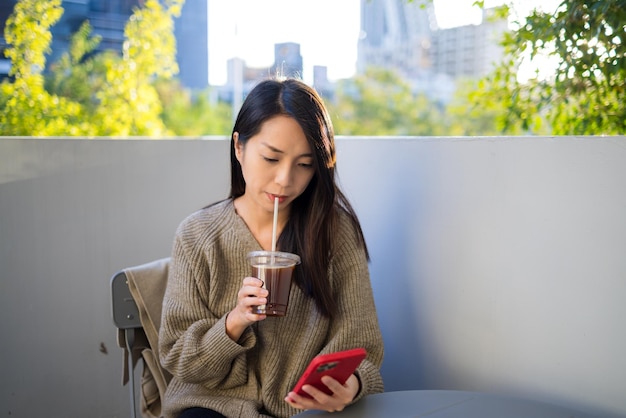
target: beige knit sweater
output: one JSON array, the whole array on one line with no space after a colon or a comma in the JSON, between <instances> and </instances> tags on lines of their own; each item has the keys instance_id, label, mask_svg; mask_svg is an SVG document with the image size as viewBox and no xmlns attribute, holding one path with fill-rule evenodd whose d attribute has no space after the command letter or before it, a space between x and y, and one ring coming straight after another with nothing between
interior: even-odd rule
<instances>
[{"instance_id":1,"label":"beige knit sweater","mask_svg":"<svg viewBox=\"0 0 626 418\"><path fill-rule=\"evenodd\" d=\"M230 418L289 417L300 412L283 401L311 359L316 355L359 347L365 348L369 354L356 371L362 386L358 399L366 395L383 391L383 382L379 371L383 357L383 344L374 304L367 263L363 249L359 247L347 217L342 215L336 236L335 251L331 264L330 280L340 308L336 318L330 321L319 314L313 300L305 296L297 286L292 286L287 317L270 317L249 327L237 342L230 339L225 332L225 317L236 304L243 278L250 275L250 268L246 260L247 253L261 248L242 219L237 215L231 199L194 213L181 223L175 236L168 283L164 299L159 341L161 364L174 375L166 393L163 408L165 418L175 418L185 407L200 406L215 410Z\"/></svg>"}]
</instances>

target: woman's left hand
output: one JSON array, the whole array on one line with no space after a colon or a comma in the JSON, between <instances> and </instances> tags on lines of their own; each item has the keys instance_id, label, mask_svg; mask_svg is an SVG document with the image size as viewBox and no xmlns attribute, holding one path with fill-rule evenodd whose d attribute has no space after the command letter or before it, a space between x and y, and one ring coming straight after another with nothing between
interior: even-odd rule
<instances>
[{"instance_id":1,"label":"woman's left hand","mask_svg":"<svg viewBox=\"0 0 626 418\"><path fill-rule=\"evenodd\" d=\"M295 408L305 410L311 409L332 412L342 411L345 407L353 401L359 390L359 382L356 376L352 374L343 386L336 380L329 376L322 377L322 381L332 393L332 395L327 394L310 385L305 385L301 388L313 398L301 396L294 392L289 392L285 399L285 401Z\"/></svg>"}]
</instances>

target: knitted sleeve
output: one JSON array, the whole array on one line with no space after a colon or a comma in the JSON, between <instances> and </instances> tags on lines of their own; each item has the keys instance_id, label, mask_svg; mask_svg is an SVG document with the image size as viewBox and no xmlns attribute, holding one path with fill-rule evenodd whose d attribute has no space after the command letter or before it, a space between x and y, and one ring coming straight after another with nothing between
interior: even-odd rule
<instances>
[{"instance_id":1,"label":"knitted sleeve","mask_svg":"<svg viewBox=\"0 0 626 418\"><path fill-rule=\"evenodd\" d=\"M189 383L200 383L207 387L218 387L226 389L246 384L248 366L245 353L256 344L254 334L248 330L237 343L226 335L225 325L226 315L217 316L208 307L200 291L201 287L210 281L210 271L205 253L206 248L201 241L208 238L203 237L204 225L185 222L179 227L174 242L168 282L164 298L159 343L161 364L179 380Z\"/></svg>"}]
</instances>

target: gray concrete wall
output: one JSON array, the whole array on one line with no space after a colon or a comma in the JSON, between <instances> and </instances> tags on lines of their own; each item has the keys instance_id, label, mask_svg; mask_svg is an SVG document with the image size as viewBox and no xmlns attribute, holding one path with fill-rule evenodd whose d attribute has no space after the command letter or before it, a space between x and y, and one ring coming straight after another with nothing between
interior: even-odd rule
<instances>
[{"instance_id":1,"label":"gray concrete wall","mask_svg":"<svg viewBox=\"0 0 626 418\"><path fill-rule=\"evenodd\" d=\"M570 406L598 416L626 417L626 260L626 138L339 138L339 176L362 221L372 256L371 275L387 350L383 371L387 390L418 389L462 389L511 394ZM121 386L122 359L111 317L109 279L119 269L169 255L174 229L187 214L226 195L228 187L228 142L221 140L100 140L0 138L0 371L0 415L14 417L124 417L130 414L127 388Z\"/></svg>"}]
</instances>

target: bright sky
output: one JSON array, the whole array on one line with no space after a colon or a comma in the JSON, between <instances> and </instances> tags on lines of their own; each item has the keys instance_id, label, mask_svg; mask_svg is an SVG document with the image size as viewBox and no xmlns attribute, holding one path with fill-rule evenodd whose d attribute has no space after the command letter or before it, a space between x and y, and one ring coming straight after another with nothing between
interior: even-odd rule
<instances>
[{"instance_id":1,"label":"bright sky","mask_svg":"<svg viewBox=\"0 0 626 418\"><path fill-rule=\"evenodd\" d=\"M329 79L349 78L354 74L356 68L357 44L360 28L360 0L209 0L209 78L212 85L223 85L226 80L226 60L237 56L245 60L247 65L253 67L270 67L274 60L274 44L285 42L295 42L300 44L300 52L303 58L303 67L305 81L311 78L313 65L327 66Z\"/></svg>"},{"instance_id":2,"label":"bright sky","mask_svg":"<svg viewBox=\"0 0 626 418\"><path fill-rule=\"evenodd\" d=\"M208 0L209 28L209 80L211 85L221 85L226 82L227 60L234 57L241 57L249 67L268 67L273 64L275 43L294 42L300 44L300 52L303 58L304 81L312 81L312 69L314 65L327 66L329 79L334 80L352 77L356 71L357 47L360 29L360 0ZM472 5L475 0L434 0L438 24L442 28L481 23L481 11ZM527 8L532 4L554 3L561 0L517 0ZM486 6L501 4L503 0L486 0Z\"/></svg>"}]
</instances>

